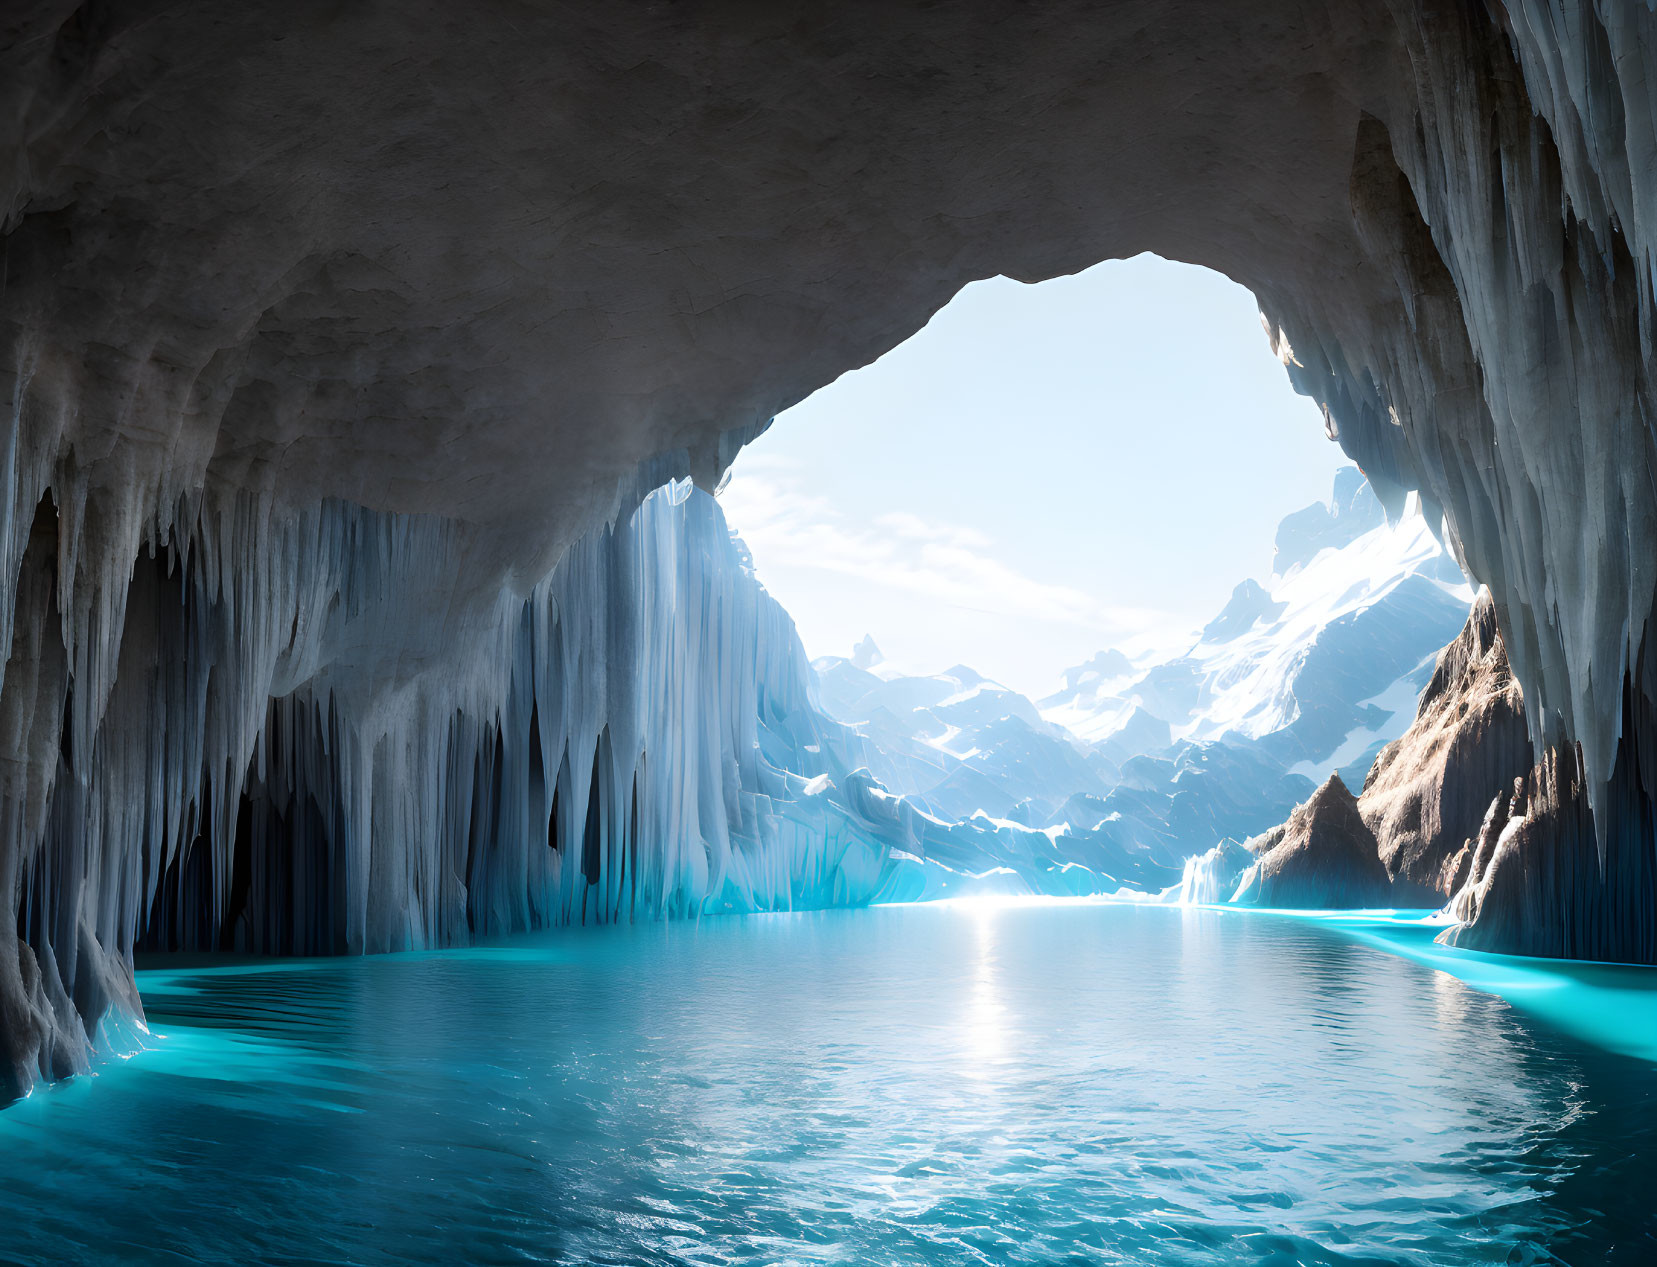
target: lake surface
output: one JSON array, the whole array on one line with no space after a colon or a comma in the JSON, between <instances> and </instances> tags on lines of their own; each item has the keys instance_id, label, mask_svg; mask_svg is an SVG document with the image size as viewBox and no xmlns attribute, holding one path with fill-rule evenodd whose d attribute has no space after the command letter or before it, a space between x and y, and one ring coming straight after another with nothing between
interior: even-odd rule
<instances>
[{"instance_id":1,"label":"lake surface","mask_svg":"<svg viewBox=\"0 0 1657 1267\"><path fill-rule=\"evenodd\" d=\"M1657 1014L1651 973L1538 966L1539 985L1511 961L1467 960L1472 972L1505 972L1515 1004L1432 967L1425 934L1373 920L1324 920L1096 903L895 907L574 932L488 949L354 959L149 969L139 974L154 1031L151 1050L0 1112L0 1260L30 1262L1096 1263L1650 1263L1657 1260L1657 1067L1641 1045Z\"/></svg>"}]
</instances>

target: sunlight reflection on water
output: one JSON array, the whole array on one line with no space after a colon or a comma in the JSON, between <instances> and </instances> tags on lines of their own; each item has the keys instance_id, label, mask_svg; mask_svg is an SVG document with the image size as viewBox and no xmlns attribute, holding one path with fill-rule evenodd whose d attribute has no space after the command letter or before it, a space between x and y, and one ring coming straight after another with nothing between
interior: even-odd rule
<instances>
[{"instance_id":1,"label":"sunlight reflection on water","mask_svg":"<svg viewBox=\"0 0 1657 1267\"><path fill-rule=\"evenodd\" d=\"M1656 1245L1648 1166L1657 1132L1657 1066L1601 1051L1439 970L1429 928L1398 917L1307 918L1076 902L975 902L575 932L459 952L194 968L174 961L139 974L155 1031L152 1050L0 1113L0 1212L15 1261L563 1261L621 1263L1282 1263L1651 1262ZM1639 990L1626 979L1476 962L1513 990L1558 999L1605 992Z\"/></svg>"}]
</instances>

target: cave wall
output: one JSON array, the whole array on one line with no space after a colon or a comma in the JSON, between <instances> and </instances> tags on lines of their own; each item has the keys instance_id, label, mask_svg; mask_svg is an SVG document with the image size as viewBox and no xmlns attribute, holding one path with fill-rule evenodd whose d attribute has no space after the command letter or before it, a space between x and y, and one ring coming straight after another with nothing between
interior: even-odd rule
<instances>
[{"instance_id":1,"label":"cave wall","mask_svg":"<svg viewBox=\"0 0 1657 1267\"><path fill-rule=\"evenodd\" d=\"M199 941L244 926L252 943L297 947L276 929L329 927L353 949L450 936L460 925L451 877L416 847L377 867L372 840L447 813L403 786L445 751L468 761L450 709L497 685L536 587L584 539L670 475L712 486L741 443L816 387L896 346L967 281L1000 273L1032 281L1145 250L1217 268L1254 289L1291 379L1327 407L1329 429L1394 505L1413 486L1494 600L1540 755L1578 744L1596 843L1564 850L1558 864L1626 929L1657 920L1599 862L1651 851L1654 725L1652 348L1657 16L1640 0L1124 0L1120 3L582 5L544 0L223 6L200 0L19 0L0 15L0 389L9 422L0 461L0 762L5 800L0 872L22 939L0 948L0 1021L12 1047L119 972L105 964L141 935ZM276 874L303 851L328 859L321 890L277 893ZM485 911L522 910L538 890L530 867L504 870ZM180 896L158 913L149 890L168 883ZM262 842L238 876L234 841ZM236 759L260 758L244 798Z\"/></svg>"},{"instance_id":2,"label":"cave wall","mask_svg":"<svg viewBox=\"0 0 1657 1267\"><path fill-rule=\"evenodd\" d=\"M323 955L428 948L552 925L865 903L896 875L893 845L923 852L885 808L867 816L861 740L816 708L814 678L790 618L757 582L713 499L683 484L652 493L638 510L583 537L526 600L504 595L486 642L426 673L405 673L366 696L361 675L340 671L355 645L377 646L385 624L421 620L424 592L403 590L409 577L454 566L453 537L439 521L374 513L336 502L276 523L201 519L190 536L139 556L133 571L109 697L89 738L72 738L77 706L55 629L20 625L10 664L57 660L32 674L45 708L69 715L54 751L23 768L53 773L6 801L35 815L10 839L20 900L5 1018L0 1094L86 1067L89 1043L111 1006L141 1015L130 981L134 949ZM43 503L25 560L24 583L50 590L54 511ZM37 743L56 728L19 718L25 738ZM271 560L283 583L259 575L256 560Z\"/></svg>"},{"instance_id":3,"label":"cave wall","mask_svg":"<svg viewBox=\"0 0 1657 1267\"><path fill-rule=\"evenodd\" d=\"M1521 689L1513 677L1490 595L1480 593L1461 632L1440 654L1408 731L1380 751L1366 775L1357 805L1376 839L1378 854L1393 882L1392 905L1409 907L1442 907L1467 883L1477 840L1493 798L1507 798L1515 781L1529 774L1535 761ZM1515 940L1509 948L1521 949L1526 943Z\"/></svg>"}]
</instances>

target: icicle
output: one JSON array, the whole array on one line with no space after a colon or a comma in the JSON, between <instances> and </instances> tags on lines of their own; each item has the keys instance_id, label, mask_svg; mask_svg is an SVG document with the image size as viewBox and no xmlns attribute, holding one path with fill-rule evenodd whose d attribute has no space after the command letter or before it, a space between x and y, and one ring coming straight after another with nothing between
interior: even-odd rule
<instances>
[{"instance_id":1,"label":"icicle","mask_svg":"<svg viewBox=\"0 0 1657 1267\"><path fill-rule=\"evenodd\" d=\"M245 497L199 503L197 518L158 530L130 526L135 562L114 600L91 602L88 629L102 632L73 657L98 700L86 703L77 673L50 679L67 729L38 848L20 853L32 941L70 994L143 947L309 954L443 946L545 925L867 902L886 881L892 847L923 853L913 821L868 812L854 777L859 740L817 710L811 670L788 615L762 590L712 498L683 484L649 496L633 514L584 538L526 599L506 593L469 624L465 638L431 620L432 582L463 567L466 539L439 520L381 515L334 502L283 517ZM44 998L45 1027L81 1051L107 1003L137 1004L111 987L81 1022Z\"/></svg>"}]
</instances>

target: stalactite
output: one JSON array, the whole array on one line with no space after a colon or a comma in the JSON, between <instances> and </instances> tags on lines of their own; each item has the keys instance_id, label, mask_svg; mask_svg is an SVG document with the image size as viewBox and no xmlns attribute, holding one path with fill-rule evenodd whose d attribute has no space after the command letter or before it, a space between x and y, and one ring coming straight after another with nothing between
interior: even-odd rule
<instances>
[{"instance_id":1,"label":"stalactite","mask_svg":"<svg viewBox=\"0 0 1657 1267\"><path fill-rule=\"evenodd\" d=\"M1325 404L1331 430L1383 493L1418 487L1468 572L1490 586L1511 665L1524 690L1532 759L1542 771L1580 764L1580 776L1543 780L1586 816L1531 870L1509 857L1502 880L1511 906L1535 912L1532 933L1486 912L1462 940L1493 950L1592 944L1598 956L1649 961L1657 915L1652 774L1644 771L1657 717L1657 643L1646 635L1657 609L1657 572L1641 561L1656 540L1657 347L1657 140L1649 68L1657 20L1650 4L1513 0L1487 6L1392 6L1409 49L1409 76L1393 86L1394 107L1361 121L1352 178L1353 218L1372 263L1397 277L1396 298L1366 305L1259 286L1264 310L1276 314L1286 365L1299 388Z\"/></svg>"},{"instance_id":2,"label":"stalactite","mask_svg":"<svg viewBox=\"0 0 1657 1267\"><path fill-rule=\"evenodd\" d=\"M444 565L444 529L333 504L289 521L230 512L169 533L134 566L107 702L81 737L51 602L31 602L39 626L17 632L8 689L46 702L20 718L49 773L7 808L48 803L39 821L20 823L20 955L38 959L35 1016L6 1029L41 1046L16 1056L15 1086L84 1066L86 1043L111 1002L133 1008L127 965L134 948L316 954L436 947L548 925L865 902L890 876L891 824L864 820L838 795L807 797L804 784L821 776L842 780L858 764L859 740L815 709L812 677L790 619L758 585L711 498L680 486L651 495L634 514L586 539L483 640L441 672L366 690L351 656L364 634L354 621L419 620L419 578ZM50 591L56 550L55 515L42 503L21 584ZM842 825L828 840L788 828L797 806L816 817L827 803Z\"/></svg>"}]
</instances>

